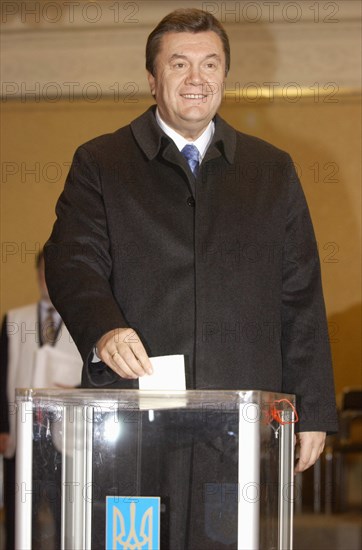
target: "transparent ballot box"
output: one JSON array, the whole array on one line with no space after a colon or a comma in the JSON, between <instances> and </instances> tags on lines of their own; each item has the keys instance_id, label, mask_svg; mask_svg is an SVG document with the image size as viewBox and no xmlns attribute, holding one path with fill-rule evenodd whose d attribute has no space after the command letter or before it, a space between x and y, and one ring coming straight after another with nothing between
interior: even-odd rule
<instances>
[{"instance_id":1,"label":"transparent ballot box","mask_svg":"<svg viewBox=\"0 0 362 550\"><path fill-rule=\"evenodd\" d=\"M246 550L292 549L293 458L295 412L294 396L258 391L205 391L157 392L134 390L28 390L17 390L16 547L20 549L138 550L214 550L233 549Z\"/></svg>"}]
</instances>

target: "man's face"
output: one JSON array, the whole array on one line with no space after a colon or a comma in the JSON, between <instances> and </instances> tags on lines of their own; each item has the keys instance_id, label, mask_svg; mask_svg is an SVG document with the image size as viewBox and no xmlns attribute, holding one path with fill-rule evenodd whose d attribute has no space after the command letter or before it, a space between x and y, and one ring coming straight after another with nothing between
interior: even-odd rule
<instances>
[{"instance_id":1,"label":"man's face","mask_svg":"<svg viewBox=\"0 0 362 550\"><path fill-rule=\"evenodd\" d=\"M187 139L194 140L200 135L214 116L221 102L225 77L225 56L221 40L214 31L196 33L180 32L182 33L169 32L163 36L160 50L155 61L155 75L148 74L151 93L155 96L161 118L171 127Z\"/></svg>"}]
</instances>

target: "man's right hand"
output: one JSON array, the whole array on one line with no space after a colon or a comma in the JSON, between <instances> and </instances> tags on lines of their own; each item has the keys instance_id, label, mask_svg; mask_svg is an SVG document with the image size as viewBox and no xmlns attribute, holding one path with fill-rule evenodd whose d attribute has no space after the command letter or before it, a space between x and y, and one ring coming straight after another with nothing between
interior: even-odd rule
<instances>
[{"instance_id":1,"label":"man's right hand","mask_svg":"<svg viewBox=\"0 0 362 550\"><path fill-rule=\"evenodd\" d=\"M4 454L6 452L9 442L9 433L5 432L1 432L3 433L0 433L0 454Z\"/></svg>"},{"instance_id":2,"label":"man's right hand","mask_svg":"<svg viewBox=\"0 0 362 550\"><path fill-rule=\"evenodd\" d=\"M121 377L128 379L135 379L148 374L153 374L152 366L144 347L140 339L134 330L130 328L120 328L110 331L101 337L96 346L96 352L99 358Z\"/></svg>"}]
</instances>

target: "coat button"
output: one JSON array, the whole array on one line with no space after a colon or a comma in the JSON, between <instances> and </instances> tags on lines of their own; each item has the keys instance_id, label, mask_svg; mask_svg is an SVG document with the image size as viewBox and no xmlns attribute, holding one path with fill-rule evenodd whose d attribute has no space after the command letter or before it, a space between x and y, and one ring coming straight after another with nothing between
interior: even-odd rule
<instances>
[{"instance_id":1,"label":"coat button","mask_svg":"<svg viewBox=\"0 0 362 550\"><path fill-rule=\"evenodd\" d=\"M195 201L193 197L191 196L189 197L188 197L187 201L187 205L191 207L195 207Z\"/></svg>"}]
</instances>

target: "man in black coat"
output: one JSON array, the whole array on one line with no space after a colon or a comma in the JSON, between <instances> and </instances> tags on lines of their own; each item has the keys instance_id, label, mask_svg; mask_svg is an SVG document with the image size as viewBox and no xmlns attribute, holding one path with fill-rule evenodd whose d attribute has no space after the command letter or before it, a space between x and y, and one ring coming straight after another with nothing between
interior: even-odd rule
<instances>
[{"instance_id":1,"label":"man in black coat","mask_svg":"<svg viewBox=\"0 0 362 550\"><path fill-rule=\"evenodd\" d=\"M47 280L52 300L68 327L84 359L83 387L138 388L137 378L152 372L149 356L184 354L188 364L186 375L188 389L258 389L296 394L300 419L297 427L301 453L295 470L302 471L314 463L322 451L326 433L337 430L332 370L317 248L306 201L291 160L286 153L261 140L236 131L217 115L230 62L229 40L223 28L213 16L199 10L177 10L165 17L149 36L146 52L146 64L151 92L158 104L124 128L86 143L78 149L63 192L57 204L57 220L46 248Z\"/></svg>"}]
</instances>

